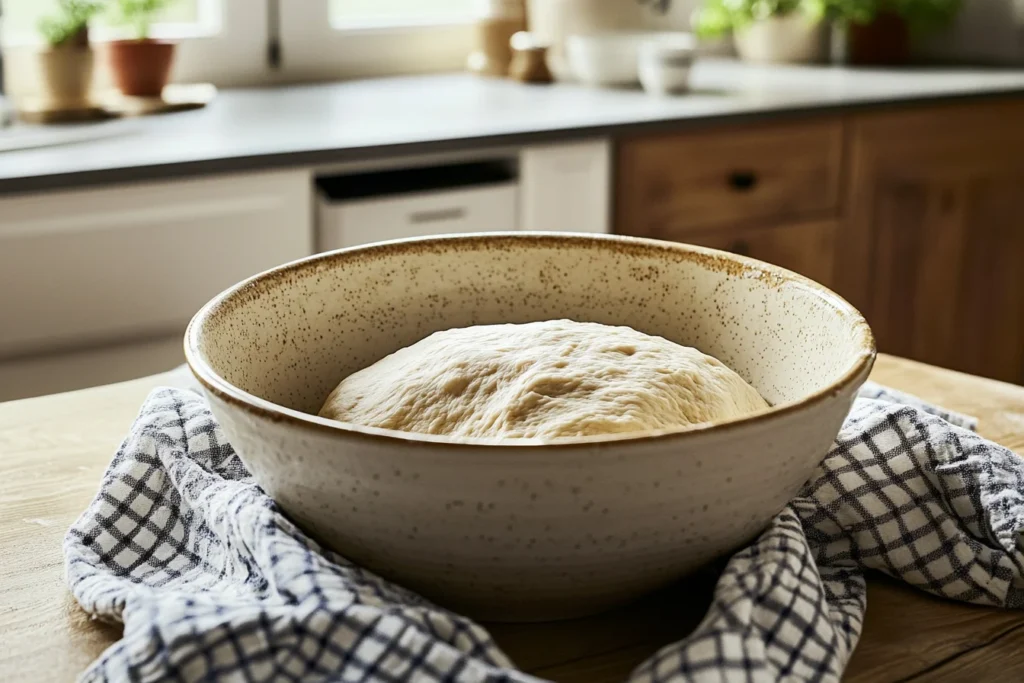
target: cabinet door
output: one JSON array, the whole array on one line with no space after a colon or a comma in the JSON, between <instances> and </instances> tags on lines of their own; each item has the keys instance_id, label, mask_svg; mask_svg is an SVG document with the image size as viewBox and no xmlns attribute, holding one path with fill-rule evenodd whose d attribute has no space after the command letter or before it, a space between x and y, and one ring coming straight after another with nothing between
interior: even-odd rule
<instances>
[{"instance_id":1,"label":"cabinet door","mask_svg":"<svg viewBox=\"0 0 1024 683\"><path fill-rule=\"evenodd\" d=\"M607 140L602 139L575 143L535 146L523 149L520 156L520 229L530 231L548 231L605 233L609 231L611 172L611 143Z\"/></svg>"},{"instance_id":2,"label":"cabinet door","mask_svg":"<svg viewBox=\"0 0 1024 683\"><path fill-rule=\"evenodd\" d=\"M181 332L157 338L85 349L64 353L48 354L32 357L19 357L9 360L0 360L0 402L81 389L93 386L123 381L167 371L185 362Z\"/></svg>"},{"instance_id":3,"label":"cabinet door","mask_svg":"<svg viewBox=\"0 0 1024 683\"><path fill-rule=\"evenodd\" d=\"M955 369L1014 382L1024 382L1024 188L1024 102L1011 102L940 108L861 117L852 127L852 182L849 199L849 223L842 232L837 269L838 288L866 313L874 330L880 350Z\"/></svg>"},{"instance_id":4,"label":"cabinet door","mask_svg":"<svg viewBox=\"0 0 1024 683\"><path fill-rule=\"evenodd\" d=\"M686 240L691 243L740 254L780 266L801 274L826 286L831 286L832 280L837 225L835 221L823 221L790 225L726 231L715 231L693 234Z\"/></svg>"},{"instance_id":5,"label":"cabinet door","mask_svg":"<svg viewBox=\"0 0 1024 683\"><path fill-rule=\"evenodd\" d=\"M0 359L76 349L182 333L190 317L208 300L224 288L265 269L312 253L311 186L308 171L291 171L230 175L0 198L0 335Z\"/></svg>"}]
</instances>

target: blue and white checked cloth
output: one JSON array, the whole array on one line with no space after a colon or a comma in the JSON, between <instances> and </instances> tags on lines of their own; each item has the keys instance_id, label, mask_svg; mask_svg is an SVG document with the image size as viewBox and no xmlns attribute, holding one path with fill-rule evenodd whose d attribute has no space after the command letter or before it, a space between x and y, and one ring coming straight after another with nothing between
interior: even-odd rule
<instances>
[{"instance_id":1,"label":"blue and white checked cloth","mask_svg":"<svg viewBox=\"0 0 1024 683\"><path fill-rule=\"evenodd\" d=\"M199 395L187 390L157 389L149 397L106 474L97 497L68 533L64 546L68 582L76 599L90 615L124 622L124 637L89 668L81 680L400 681L538 681L516 669L483 628L353 565L304 536L250 478ZM632 673L628 683L703 681L838 681L861 632L866 600L864 570L877 569L931 593L976 604L1024 607L1024 553L1017 542L1024 527L1024 460L973 433L973 421L870 384L862 391L833 447L799 495L754 543L731 558L717 583L713 603L702 623L690 636L659 651Z\"/></svg>"}]
</instances>

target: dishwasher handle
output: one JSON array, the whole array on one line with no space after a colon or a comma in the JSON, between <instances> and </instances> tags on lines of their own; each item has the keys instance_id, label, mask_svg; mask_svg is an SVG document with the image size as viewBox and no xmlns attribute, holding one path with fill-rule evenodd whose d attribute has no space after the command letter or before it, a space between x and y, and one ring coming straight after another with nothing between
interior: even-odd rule
<instances>
[{"instance_id":1,"label":"dishwasher handle","mask_svg":"<svg viewBox=\"0 0 1024 683\"><path fill-rule=\"evenodd\" d=\"M463 207L453 207L441 209L416 211L409 214L409 222L415 224L419 224L460 220L466 218L467 210Z\"/></svg>"}]
</instances>

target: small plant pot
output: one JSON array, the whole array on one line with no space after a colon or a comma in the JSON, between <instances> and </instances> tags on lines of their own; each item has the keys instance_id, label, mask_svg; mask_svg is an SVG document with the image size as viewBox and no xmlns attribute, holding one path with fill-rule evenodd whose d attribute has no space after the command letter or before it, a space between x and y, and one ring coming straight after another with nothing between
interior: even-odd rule
<instances>
[{"instance_id":1,"label":"small plant pot","mask_svg":"<svg viewBox=\"0 0 1024 683\"><path fill-rule=\"evenodd\" d=\"M91 106L90 97L94 67L94 54L92 48L87 45L68 44L40 50L37 54L41 88L40 94L43 106L49 109L83 109Z\"/></svg>"},{"instance_id":2,"label":"small plant pot","mask_svg":"<svg viewBox=\"0 0 1024 683\"><path fill-rule=\"evenodd\" d=\"M115 83L123 95L139 97L159 97L168 81L175 51L175 43L168 41L150 39L112 41L107 46L112 74Z\"/></svg>"},{"instance_id":3,"label":"small plant pot","mask_svg":"<svg viewBox=\"0 0 1024 683\"><path fill-rule=\"evenodd\" d=\"M745 61L759 63L805 63L822 61L825 53L826 33L824 24L819 21L812 21L801 13L796 12L783 16L776 16L757 21L734 32L734 41L738 55Z\"/></svg>"},{"instance_id":4,"label":"small plant pot","mask_svg":"<svg viewBox=\"0 0 1024 683\"><path fill-rule=\"evenodd\" d=\"M848 63L852 65L871 66L902 65L909 62L911 41L909 28L906 21L898 15L890 12L881 12L868 24L850 24L848 28L847 41L847 51Z\"/></svg>"}]
</instances>

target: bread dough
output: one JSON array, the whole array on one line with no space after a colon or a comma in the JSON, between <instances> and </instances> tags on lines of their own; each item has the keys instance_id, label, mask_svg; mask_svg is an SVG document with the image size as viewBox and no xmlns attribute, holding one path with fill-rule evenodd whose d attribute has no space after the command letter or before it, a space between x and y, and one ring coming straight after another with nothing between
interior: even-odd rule
<instances>
[{"instance_id":1,"label":"bread dough","mask_svg":"<svg viewBox=\"0 0 1024 683\"><path fill-rule=\"evenodd\" d=\"M767 408L765 400L741 377L718 360L699 351L630 328L559 320L532 323L476 326L437 332L344 379L329 396L319 414L324 417L360 425L427 434L485 438L556 438L657 431L731 419Z\"/></svg>"}]
</instances>

